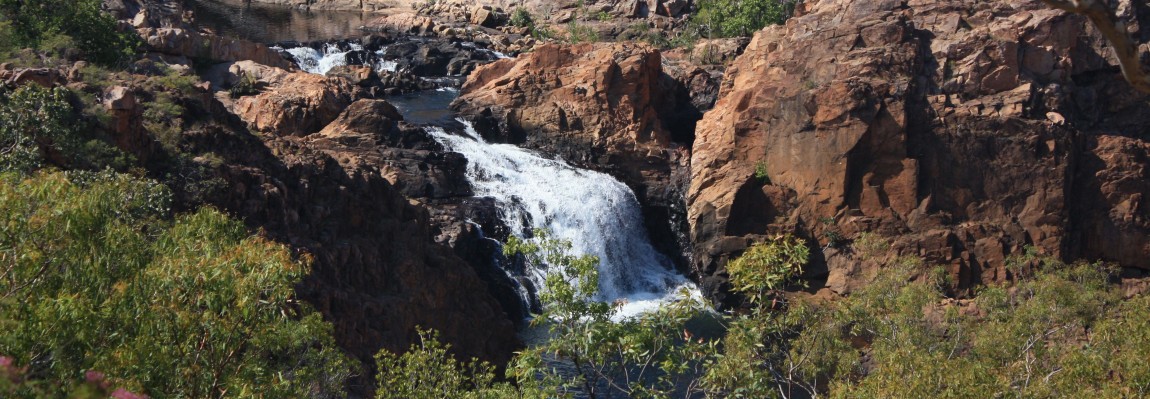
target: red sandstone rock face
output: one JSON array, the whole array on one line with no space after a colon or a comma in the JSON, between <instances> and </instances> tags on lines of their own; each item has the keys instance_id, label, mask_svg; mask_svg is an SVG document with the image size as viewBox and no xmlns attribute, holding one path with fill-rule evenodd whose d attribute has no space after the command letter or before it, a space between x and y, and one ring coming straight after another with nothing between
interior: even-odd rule
<instances>
[{"instance_id":1,"label":"red sandstone rock face","mask_svg":"<svg viewBox=\"0 0 1150 399\"><path fill-rule=\"evenodd\" d=\"M1146 135L1129 120L1146 121L1150 111L1114 74L1100 40L1084 20L1047 9L1038 2L870 1L823 0L807 2L802 16L759 32L728 71L718 103L699 124L692 155L689 213L697 270L713 293L723 285L723 264L752 242L771 232L796 231L825 248L833 238L849 239L866 230L894 238L894 251L946 265L960 286L1005 278L1004 258L1031 244L1041 253L1068 258L1083 256L1119 262L1125 266L1150 269L1147 234L1150 230L1150 207L1141 204L1146 194ZM833 289L848 292L857 271L841 250L820 251ZM1124 113L1122 117L1099 116L1098 111ZM766 179L756 178L756 171L766 171Z\"/></svg>"},{"instance_id":2,"label":"red sandstone rock face","mask_svg":"<svg viewBox=\"0 0 1150 399\"><path fill-rule=\"evenodd\" d=\"M246 122L252 130L282 136L290 135L302 136L318 132L338 117L344 109L357 99L365 96L363 90L347 79L340 77L329 77L297 71L290 71L258 64L250 61L220 64L214 67L206 77L211 81L217 97L232 112ZM230 98L227 89L237 84L245 74L257 80L256 86L261 91L257 94L245 96L235 99Z\"/></svg>"},{"instance_id":3,"label":"red sandstone rock face","mask_svg":"<svg viewBox=\"0 0 1150 399\"><path fill-rule=\"evenodd\" d=\"M575 141L584 146L599 148L615 153L654 150L670 145L670 138L657 113L661 100L658 96L661 57L656 49L642 44L623 43L619 44L584 44L571 46L543 45L521 59L506 59L477 69L465 84L454 107L467 114L498 114L512 136L520 136L528 132L544 135L550 140Z\"/></svg>"}]
</instances>

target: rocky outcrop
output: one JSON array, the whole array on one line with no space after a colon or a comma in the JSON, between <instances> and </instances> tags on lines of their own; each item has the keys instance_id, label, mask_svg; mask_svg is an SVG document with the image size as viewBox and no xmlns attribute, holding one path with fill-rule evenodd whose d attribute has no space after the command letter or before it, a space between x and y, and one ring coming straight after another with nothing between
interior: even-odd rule
<instances>
[{"instance_id":1,"label":"rocky outcrop","mask_svg":"<svg viewBox=\"0 0 1150 399\"><path fill-rule=\"evenodd\" d=\"M357 99L365 96L363 90L348 80L340 77L329 77L301 72L291 72L247 61L215 65L207 76L210 80L219 100L227 106L229 111L240 117L253 130L269 134L303 136L317 132L337 118L345 108ZM253 86L260 92L233 99L228 90L241 83L246 78L255 80Z\"/></svg>"},{"instance_id":2,"label":"rocky outcrop","mask_svg":"<svg viewBox=\"0 0 1150 399\"><path fill-rule=\"evenodd\" d=\"M663 73L660 53L652 47L633 43L602 43L566 46L544 45L515 59L502 60L480 67L469 78L452 108L474 119L477 128L488 140L523 144L582 166L611 173L633 189L643 205L654 241L662 245L660 249L681 261L685 259L676 231L684 231L682 189L686 180L686 150L673 140L672 130L667 125L680 101L690 102L681 96L677 82Z\"/></svg>"},{"instance_id":3,"label":"rocky outcrop","mask_svg":"<svg viewBox=\"0 0 1150 399\"><path fill-rule=\"evenodd\" d=\"M893 239L892 251L946 266L958 288L1009 277L1004 260L1031 245L1040 253L1068 259L1083 257L1112 261L1128 267L1150 269L1147 235L1150 230L1150 206L1145 205L1146 137L1136 125L1150 119L1150 109L1118 77L1099 38L1083 19L1047 9L1037 1L992 2L916 0L907 2L824 0L806 2L798 17L760 32L728 70L716 108L705 115L696 132L688 203L696 271L711 294L724 290L724 263L751 243L776 232L798 232L818 248L816 271L841 293L849 292L851 276L862 275L846 257L848 241L866 230Z\"/></svg>"},{"instance_id":4,"label":"rocky outcrop","mask_svg":"<svg viewBox=\"0 0 1150 399\"><path fill-rule=\"evenodd\" d=\"M402 119L395 108L385 101L365 99L354 102L339 117L320 132L307 138L310 146L328 152L345 167L361 168L368 164L408 199L419 203L429 210L436 242L449 247L475 271L506 313L508 320L518 323L530 315L519 295L518 286L501 267L510 262L503 258L501 245L487 236L505 241L510 229L502 223L498 207L492 198L475 198L466 176L467 161L461 154L448 151L422 128L395 122ZM348 146L375 150L350 153L343 149Z\"/></svg>"},{"instance_id":5,"label":"rocky outcrop","mask_svg":"<svg viewBox=\"0 0 1150 399\"><path fill-rule=\"evenodd\" d=\"M396 0L309 0L305 1L297 0L250 0L257 3L261 3L285 6L306 10L355 11L372 12L386 10L395 7L397 2Z\"/></svg>"},{"instance_id":6,"label":"rocky outcrop","mask_svg":"<svg viewBox=\"0 0 1150 399\"><path fill-rule=\"evenodd\" d=\"M270 49L264 45L252 42L196 32L191 30L175 28L142 28L137 30L148 46L150 51L176 56L183 56L223 62L238 61L252 61L259 64L289 70L296 69L293 63L285 58L277 51Z\"/></svg>"},{"instance_id":7,"label":"rocky outcrop","mask_svg":"<svg viewBox=\"0 0 1150 399\"><path fill-rule=\"evenodd\" d=\"M400 13L379 17L366 24L366 29L378 31L420 35L433 33L436 25L435 21L429 17L417 15L410 13Z\"/></svg>"}]
</instances>

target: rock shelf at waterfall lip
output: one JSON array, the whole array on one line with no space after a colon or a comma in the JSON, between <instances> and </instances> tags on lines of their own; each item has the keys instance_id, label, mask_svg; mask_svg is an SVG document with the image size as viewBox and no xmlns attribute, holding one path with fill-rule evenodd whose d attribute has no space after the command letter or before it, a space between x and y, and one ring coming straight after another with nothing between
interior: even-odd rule
<instances>
[{"instance_id":1,"label":"rock shelf at waterfall lip","mask_svg":"<svg viewBox=\"0 0 1150 399\"><path fill-rule=\"evenodd\" d=\"M348 39L312 42L285 41L274 44L272 48L295 62L304 71L323 75L335 67L349 65L369 65L377 72L396 72L405 68L424 78L450 77L463 78L477 65L511 57L500 52L479 46L475 43L446 40L431 40L424 38L404 36L397 38L382 38Z\"/></svg>"}]
</instances>

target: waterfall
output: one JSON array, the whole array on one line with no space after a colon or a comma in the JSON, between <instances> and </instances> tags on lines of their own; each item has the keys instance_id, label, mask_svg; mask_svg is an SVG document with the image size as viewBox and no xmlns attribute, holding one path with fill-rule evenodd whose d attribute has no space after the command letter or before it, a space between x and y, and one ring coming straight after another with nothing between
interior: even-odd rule
<instances>
[{"instance_id":1,"label":"waterfall","mask_svg":"<svg viewBox=\"0 0 1150 399\"><path fill-rule=\"evenodd\" d=\"M571 241L573 253L593 255L599 257L600 291L596 300L625 303L615 318L624 318L653 309L662 303L675 298L682 287L696 295L698 291L687 279L672 270L670 261L652 247L645 229L638 201L629 188L609 175L573 167L561 161L544 158L514 145L486 143L465 120L465 137L451 134L438 127L428 127L428 131L439 141L453 151L463 154L468 160L467 175L477 196L493 197L501 206L503 221L520 237L532 229L543 228L550 230L556 238ZM528 277L539 287L543 286L546 270L531 270Z\"/></svg>"},{"instance_id":2,"label":"waterfall","mask_svg":"<svg viewBox=\"0 0 1150 399\"><path fill-rule=\"evenodd\" d=\"M323 75L333 68L339 66L347 65L347 57L350 52L364 51L364 47L359 43L349 42L346 49L342 49L335 43L326 43L322 50L304 46L285 49L281 47L273 47L271 48L289 53L295 58L300 68L307 72ZM373 67L378 72L388 71L392 72L396 71L397 62L382 59L387 47L385 46L375 52Z\"/></svg>"},{"instance_id":3,"label":"waterfall","mask_svg":"<svg viewBox=\"0 0 1150 399\"><path fill-rule=\"evenodd\" d=\"M300 68L308 72L322 75L327 73L331 69L338 66L346 65L346 55L352 51L363 51L363 46L357 43L349 43L349 50L342 50L334 43L329 43L324 45L323 51L317 50L313 48L305 46L292 48L284 50L296 58Z\"/></svg>"},{"instance_id":4,"label":"waterfall","mask_svg":"<svg viewBox=\"0 0 1150 399\"><path fill-rule=\"evenodd\" d=\"M494 198L500 204L502 221L521 237L538 228L550 230L554 237L571 242L573 254L599 257L600 284L597 300L623 304L615 316L617 320L644 313L678 297L682 289L695 298L702 297L695 285L673 270L669 260L653 248L647 235L638 201L630 188L608 175L573 167L559 160L548 159L513 145L486 143L468 122L455 119L448 106L458 94L453 78L425 79L436 82L439 89L404 95L390 96L387 100L397 107L408 122L428 125L427 130L438 141L452 151L463 154L468 159L467 176L477 196ZM293 55L301 68L310 73L324 74L333 67L346 64L348 52L364 50L361 44L349 43L349 49L344 50L334 44L326 44L322 52L309 47L300 47L283 50ZM543 287L547 272L546 268L528 271L526 276L511 276L513 280L528 278L535 287ZM385 48L376 52L376 70L395 70L395 61L382 61ZM449 133L439 126L463 123L463 136ZM532 294L522 285L518 289L523 300L530 304ZM507 56L491 51L498 59Z\"/></svg>"}]
</instances>

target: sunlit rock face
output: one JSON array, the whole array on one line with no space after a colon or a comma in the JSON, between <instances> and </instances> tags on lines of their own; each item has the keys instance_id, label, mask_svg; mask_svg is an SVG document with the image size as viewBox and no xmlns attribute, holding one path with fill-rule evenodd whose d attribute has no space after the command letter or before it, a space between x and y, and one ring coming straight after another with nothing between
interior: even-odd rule
<instances>
[{"instance_id":1,"label":"sunlit rock face","mask_svg":"<svg viewBox=\"0 0 1150 399\"><path fill-rule=\"evenodd\" d=\"M1114 261L1128 267L1150 269L1150 208L1143 199L1149 194L1145 124L1150 114L1143 98L1122 81L1100 37L1084 19L1049 10L1037 1L982 2L968 1L860 1L828 0L808 2L788 24L762 29L727 71L717 104L699 123L693 147L688 205L696 272L704 277L704 289L716 294L726 285L723 265L752 242L778 232L797 232L819 248L811 275L843 294L880 271L870 263L855 258L846 244L867 230L893 239L892 253L918 257L945 266L959 289L1008 277L1003 260L1031 245L1040 253L1071 259L1082 257Z\"/></svg>"}]
</instances>

